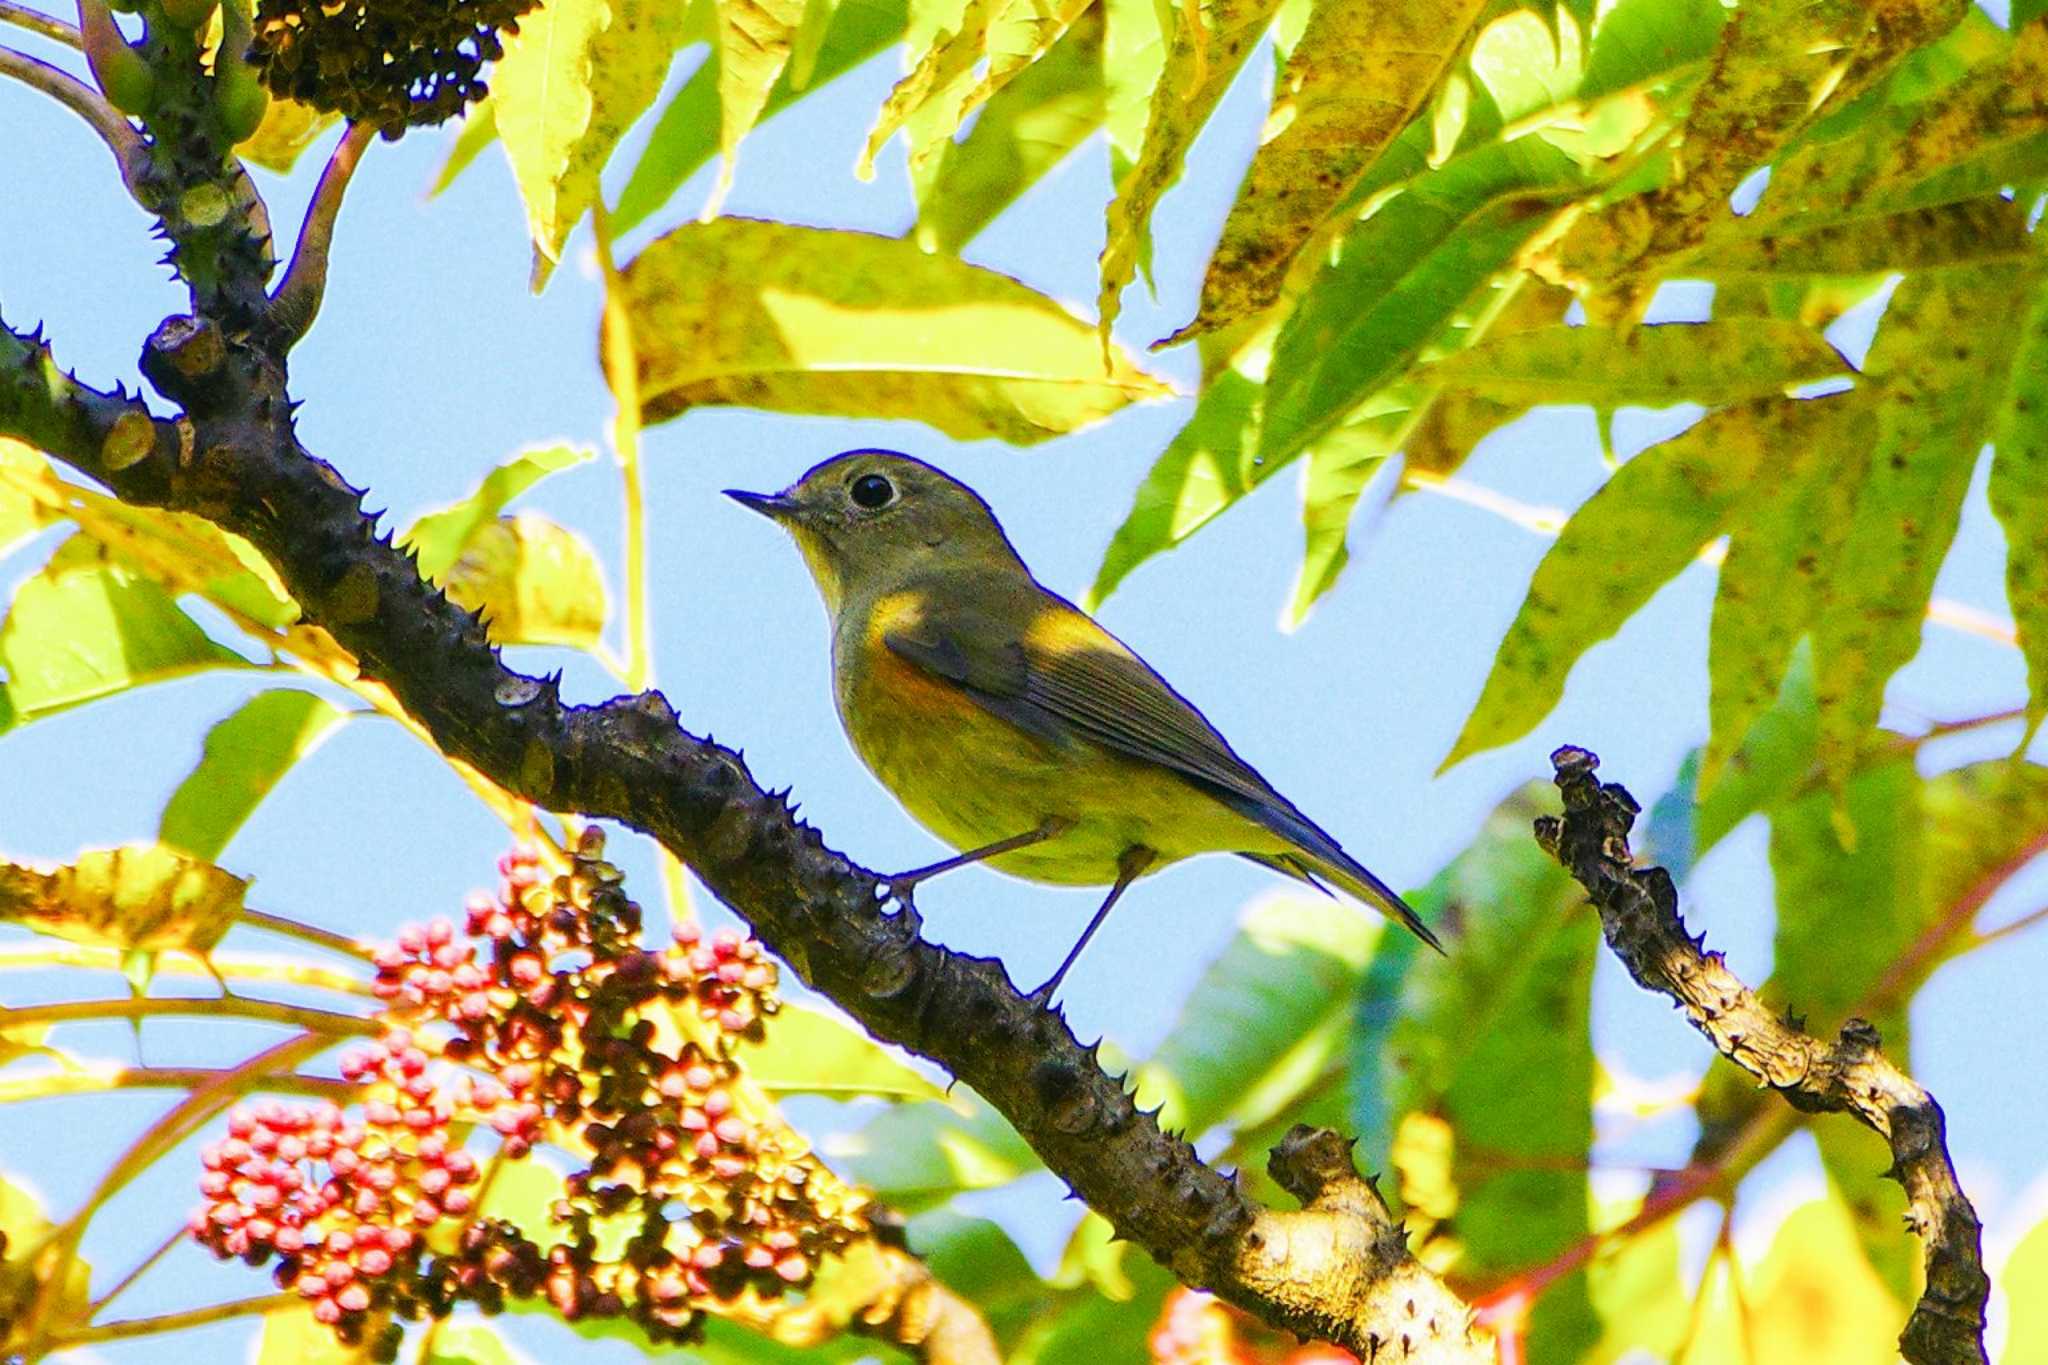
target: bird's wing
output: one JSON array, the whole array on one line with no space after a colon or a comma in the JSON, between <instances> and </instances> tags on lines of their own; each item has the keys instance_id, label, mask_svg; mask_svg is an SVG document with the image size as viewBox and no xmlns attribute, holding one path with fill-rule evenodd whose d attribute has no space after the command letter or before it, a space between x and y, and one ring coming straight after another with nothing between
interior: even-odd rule
<instances>
[{"instance_id":1,"label":"bird's wing","mask_svg":"<svg viewBox=\"0 0 2048 1365\"><path fill-rule=\"evenodd\" d=\"M916 617L885 627L880 641L894 654L935 676L951 681L986 710L1051 743L1086 740L1174 771L1247 818L1292 842L1305 856L1286 855L1268 862L1315 885L1318 874L1401 921L1434 947L1438 941L1402 898L1355 859L1237 755L1205 717L1132 651L1069 603L1034 586L1025 611L987 612L937 607L927 598Z\"/></svg>"},{"instance_id":2,"label":"bird's wing","mask_svg":"<svg viewBox=\"0 0 2048 1365\"><path fill-rule=\"evenodd\" d=\"M1145 663L1078 610L1047 593L1045 609L1022 631L991 632L980 615L927 608L920 618L883 631L882 642L893 654L963 688L980 705L1032 734L1056 743L1082 739L1169 768L1235 805L1241 802L1292 809L1268 783L1236 754L1203 716Z\"/></svg>"}]
</instances>

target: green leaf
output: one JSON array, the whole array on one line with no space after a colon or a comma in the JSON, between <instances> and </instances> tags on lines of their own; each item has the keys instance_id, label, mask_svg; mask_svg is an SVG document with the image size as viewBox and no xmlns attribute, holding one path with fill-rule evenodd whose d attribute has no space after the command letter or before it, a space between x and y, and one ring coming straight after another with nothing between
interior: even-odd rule
<instances>
[{"instance_id":1,"label":"green leaf","mask_svg":"<svg viewBox=\"0 0 2048 1365\"><path fill-rule=\"evenodd\" d=\"M932 1103L897 1105L884 1110L858 1132L829 1139L824 1148L838 1169L906 1213L939 1206L960 1192L1001 1187L1043 1167L1034 1152L1000 1115L974 1094L956 1086L950 1105Z\"/></svg>"},{"instance_id":2,"label":"green leaf","mask_svg":"<svg viewBox=\"0 0 2048 1365\"><path fill-rule=\"evenodd\" d=\"M1480 203L1465 202L1452 184L1450 197L1440 199L1418 187L1397 196L1341 240L1334 264L1322 268L1276 340L1259 443L1261 457L1275 462L1309 447L1363 401L1406 370L1468 300L1553 216L1556 202L1540 194L1515 192Z\"/></svg>"},{"instance_id":3,"label":"green leaf","mask_svg":"<svg viewBox=\"0 0 2048 1365\"><path fill-rule=\"evenodd\" d=\"M19 720L26 720L139 686L216 668L248 666L243 658L212 641L163 589L124 563L103 558L101 548L81 535L64 543L42 571L21 584L0 627L0 669L5 669L10 705Z\"/></svg>"},{"instance_id":4,"label":"green leaf","mask_svg":"<svg viewBox=\"0 0 2048 1365\"><path fill-rule=\"evenodd\" d=\"M786 1003L768 1022L764 1042L748 1050L745 1064L749 1077L774 1094L817 1094L840 1098L872 1096L888 1099L946 1101L944 1091L901 1059L895 1050L875 1041L842 1017Z\"/></svg>"},{"instance_id":5,"label":"green leaf","mask_svg":"<svg viewBox=\"0 0 2048 1365\"><path fill-rule=\"evenodd\" d=\"M498 139L495 107L492 98L487 95L466 110L442 166L428 191L429 197L436 197L445 191L472 165L483 150Z\"/></svg>"},{"instance_id":6,"label":"green leaf","mask_svg":"<svg viewBox=\"0 0 2048 1365\"><path fill-rule=\"evenodd\" d=\"M1116 193L1108 209L1106 240L1100 263L1099 328L1106 339L1120 310L1122 291L1134 280L1140 261L1148 257L1151 217L1163 195L1179 180L1189 148L1269 26L1280 0L1210 0L1199 5L1199 25L1191 24L1189 8L1182 7L1158 78L1152 89L1142 146L1131 166L1118 177Z\"/></svg>"},{"instance_id":7,"label":"green leaf","mask_svg":"<svg viewBox=\"0 0 2048 1365\"><path fill-rule=\"evenodd\" d=\"M2048 716L2048 285L2040 275L2019 321L2008 386L2001 399L1992 436L1997 451L1989 475L1988 494L1991 508L2004 531L2008 548L2006 583L2008 601L2014 613L2018 643L2027 664L2029 686L2028 719L2030 733Z\"/></svg>"},{"instance_id":8,"label":"green leaf","mask_svg":"<svg viewBox=\"0 0 2048 1365\"><path fill-rule=\"evenodd\" d=\"M0 861L0 920L74 942L148 952L176 948L205 954L218 942L240 913L247 882L203 860L193 859L158 844L83 851L74 863L48 871Z\"/></svg>"},{"instance_id":9,"label":"green leaf","mask_svg":"<svg viewBox=\"0 0 2048 1365\"><path fill-rule=\"evenodd\" d=\"M2009 1315L2005 1351L2001 1358L2003 1365L2023 1365L2048 1357L2048 1218L2036 1224L2014 1248L1996 1282L2004 1289Z\"/></svg>"},{"instance_id":10,"label":"green leaf","mask_svg":"<svg viewBox=\"0 0 2048 1365\"><path fill-rule=\"evenodd\" d=\"M511 1349L494 1328L482 1323L441 1324L435 1336L433 1347L425 1356L425 1365L517 1365L517 1359Z\"/></svg>"},{"instance_id":11,"label":"green leaf","mask_svg":"<svg viewBox=\"0 0 2048 1365\"><path fill-rule=\"evenodd\" d=\"M719 88L721 65L716 49L663 110L611 216L614 233L624 234L662 207L702 165L718 152L722 125ZM903 38L906 18L906 0L839 0L808 70L800 66L804 36L801 27L789 61L773 85L754 123L765 122L813 89L819 88Z\"/></svg>"},{"instance_id":12,"label":"green leaf","mask_svg":"<svg viewBox=\"0 0 2048 1365\"><path fill-rule=\"evenodd\" d=\"M1314 603L1333 587L1349 561L1348 534L1352 516L1365 489L1384 468L1387 458L1396 452L1420 415L1412 407L1396 409L1335 430L1311 450L1303 490L1304 553L1286 617L1289 629L1300 626Z\"/></svg>"},{"instance_id":13,"label":"green leaf","mask_svg":"<svg viewBox=\"0 0 2048 1365\"><path fill-rule=\"evenodd\" d=\"M165 846L203 860L217 860L229 841L288 770L320 744L350 714L320 696L295 689L275 689L258 694L208 732L201 760L170 797L161 816L158 837Z\"/></svg>"},{"instance_id":14,"label":"green leaf","mask_svg":"<svg viewBox=\"0 0 2048 1365\"><path fill-rule=\"evenodd\" d=\"M1269 127L1277 129L1256 152L1207 268L1198 313L1175 339L1213 330L1262 310L1276 301L1294 256L1425 103L1448 68L1464 52L1468 36L1486 7L1482 0L1395 0L1391 3L1324 3L1316 7L1279 80Z\"/></svg>"},{"instance_id":15,"label":"green leaf","mask_svg":"<svg viewBox=\"0 0 2048 1365\"><path fill-rule=\"evenodd\" d=\"M1799 323L1746 317L1740 320L1636 326L1627 328L1560 325L1487 337L1429 367L1422 377L1450 388L1468 390L1505 402L1525 404L1589 403L1611 408L1626 405L1666 406L1684 401L1715 405L1775 395L1800 385L1849 373L1847 362L1816 332Z\"/></svg>"},{"instance_id":16,"label":"green leaf","mask_svg":"<svg viewBox=\"0 0 2048 1365\"><path fill-rule=\"evenodd\" d=\"M937 0L931 7L912 7L912 49L919 47L920 28L936 22L939 32L912 69L888 95L855 172L863 179L872 178L874 156L899 129L907 132L912 181L927 181L933 164L965 119L1049 50L1093 0Z\"/></svg>"},{"instance_id":17,"label":"green leaf","mask_svg":"<svg viewBox=\"0 0 2048 1365\"><path fill-rule=\"evenodd\" d=\"M1238 932L1181 1005L1178 1018L1155 1055L1135 1072L1142 1107L1163 1104L1160 1125L1194 1139L1219 1124L1243 1125L1262 1122L1282 1110L1337 1052L1352 997L1385 922L1337 900L1284 894L1255 901L1242 916Z\"/></svg>"},{"instance_id":18,"label":"green leaf","mask_svg":"<svg viewBox=\"0 0 2048 1365\"><path fill-rule=\"evenodd\" d=\"M588 447L555 446L531 448L491 471L467 498L420 517L399 537L398 544L414 552L421 576L437 582L447 574L479 528L493 523L505 506L544 477L589 461L596 453Z\"/></svg>"},{"instance_id":19,"label":"green leaf","mask_svg":"<svg viewBox=\"0 0 2048 1365\"><path fill-rule=\"evenodd\" d=\"M1799 409L1802 420L1783 447L1786 465L1768 490L1748 499L1735 515L1717 586L1709 633L1709 737L1697 776L1701 792L1712 792L1758 718L1776 699L1798 640L1813 627L1820 613L1824 585L1834 570L1852 515L1858 482L1854 477L1876 437L1874 405L1852 399Z\"/></svg>"},{"instance_id":20,"label":"green leaf","mask_svg":"<svg viewBox=\"0 0 2048 1365\"><path fill-rule=\"evenodd\" d=\"M623 293L639 336L639 389L647 422L663 421L695 406L726 404L797 413L919 420L959 440L990 437L1027 445L1086 426L1133 401L1162 397L1171 392L1117 352L1108 371L1095 333L1054 301L1003 275L926 253L908 240L740 219L683 226L649 245L625 271Z\"/></svg>"},{"instance_id":21,"label":"green leaf","mask_svg":"<svg viewBox=\"0 0 2048 1365\"><path fill-rule=\"evenodd\" d=\"M954 253L1100 128L1104 115L1103 54L1103 9L1091 5L1044 56L1013 79L985 105L965 140L945 142L931 174L915 185L921 205L916 237L926 248Z\"/></svg>"},{"instance_id":22,"label":"green leaf","mask_svg":"<svg viewBox=\"0 0 2048 1365\"><path fill-rule=\"evenodd\" d=\"M608 613L603 573L590 546L580 536L535 512L524 512L474 527L442 582L450 598L460 606L484 614L494 644L563 645L591 651L600 643Z\"/></svg>"},{"instance_id":23,"label":"green leaf","mask_svg":"<svg viewBox=\"0 0 2048 1365\"><path fill-rule=\"evenodd\" d=\"M2005 321L2024 278L2017 266L1997 266L1966 274L1951 272L1910 277L1895 292L1864 366L1881 393L1878 433L1834 570L1825 581L1816 632L1816 682L1822 703L1820 763L1838 790L1852 771L1866 734L1877 721L1887 681L1919 650L1925 613L1937 572L1955 533L1972 473L1990 430L1995 399L1985 374L2005 375L2018 335Z\"/></svg>"},{"instance_id":24,"label":"green leaf","mask_svg":"<svg viewBox=\"0 0 2048 1365\"><path fill-rule=\"evenodd\" d=\"M493 67L491 83L497 130L525 202L535 251L533 286L543 287L570 233L599 196L599 176L617 143L659 92L685 24L686 7L669 0L555 0L521 19L516 33L507 35L505 55Z\"/></svg>"},{"instance_id":25,"label":"green leaf","mask_svg":"<svg viewBox=\"0 0 2048 1365\"><path fill-rule=\"evenodd\" d=\"M1543 1264L1585 1239L1590 1231L1588 1178L1584 1162L1592 1140L1593 1057L1590 1033L1590 989L1601 930L1569 875L1528 837L1529 824L1548 796L1534 784L1498 807L1468 850L1415 897L1416 908L1446 937L1447 955L1419 954L1400 986L1398 1016L1385 1036L1385 1103L1409 1138L1429 1129L1449 1137L1449 1206L1424 1207L1460 1251L1449 1272L1467 1284L1499 1283L1517 1270ZM1583 1270L1548 1285L1534 1308L1527 1342L1547 1360L1576 1360L1599 1336Z\"/></svg>"},{"instance_id":26,"label":"green leaf","mask_svg":"<svg viewBox=\"0 0 2048 1365\"><path fill-rule=\"evenodd\" d=\"M1132 507L1112 537L1085 602L1091 609L1101 603L1134 568L1155 554L1178 545L1272 475L1281 466L1256 459L1255 413L1264 389L1236 369L1228 369L1207 384L1188 421L1161 454L1136 491Z\"/></svg>"},{"instance_id":27,"label":"green leaf","mask_svg":"<svg viewBox=\"0 0 2048 1365\"><path fill-rule=\"evenodd\" d=\"M1708 245L1685 262L1685 273L1718 281L1760 276L1775 281L1805 275L1829 276L1918 271L2028 259L2031 251L2024 206L1996 195L1788 231L1739 236L1731 232L1710 237Z\"/></svg>"},{"instance_id":28,"label":"green leaf","mask_svg":"<svg viewBox=\"0 0 2048 1365\"><path fill-rule=\"evenodd\" d=\"M1584 1365L1616 1365L1623 1360L1671 1360L1681 1358L1690 1314L1690 1295L1681 1273L1679 1236L1676 1221L1667 1219L1623 1241L1613 1253L1593 1257L1587 1270L1589 1296L1605 1330L1599 1344L1584 1358Z\"/></svg>"},{"instance_id":29,"label":"green leaf","mask_svg":"<svg viewBox=\"0 0 2048 1365\"><path fill-rule=\"evenodd\" d=\"M1772 399L1715 411L1684 432L1635 456L1577 511L1536 570L1527 595L1500 647L1482 693L1442 768L1448 768L1468 755L1511 742L1530 731L1561 697L1566 676L1583 651L1611 635L1669 579L1695 560L1704 545L1719 534L1754 484L1773 470L1830 400L1806 402Z\"/></svg>"},{"instance_id":30,"label":"green leaf","mask_svg":"<svg viewBox=\"0 0 2048 1365\"><path fill-rule=\"evenodd\" d=\"M986 1219L968 1217L941 1207L911 1218L904 1237L912 1251L947 1288L977 1306L1000 1342L1013 1342L1030 1322L1048 1310L1053 1300L1053 1289L1044 1283L1007 1233L998 1224Z\"/></svg>"}]
</instances>

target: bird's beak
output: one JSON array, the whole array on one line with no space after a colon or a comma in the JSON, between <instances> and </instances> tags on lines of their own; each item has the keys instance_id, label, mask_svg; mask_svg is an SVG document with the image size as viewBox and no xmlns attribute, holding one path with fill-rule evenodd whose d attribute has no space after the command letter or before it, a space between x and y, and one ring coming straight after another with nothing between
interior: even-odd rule
<instances>
[{"instance_id":1,"label":"bird's beak","mask_svg":"<svg viewBox=\"0 0 2048 1365\"><path fill-rule=\"evenodd\" d=\"M786 523L796 518L799 508L797 501L786 493L766 494L727 488L725 495L747 508L781 523Z\"/></svg>"}]
</instances>

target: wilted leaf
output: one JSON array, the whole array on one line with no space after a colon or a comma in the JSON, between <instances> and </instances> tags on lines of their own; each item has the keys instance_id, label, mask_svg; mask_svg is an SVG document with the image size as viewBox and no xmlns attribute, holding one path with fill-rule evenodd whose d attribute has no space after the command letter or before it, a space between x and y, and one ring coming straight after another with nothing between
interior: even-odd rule
<instances>
[{"instance_id":1,"label":"wilted leaf","mask_svg":"<svg viewBox=\"0 0 2048 1365\"><path fill-rule=\"evenodd\" d=\"M959 439L993 437L1025 445L1072 431L1135 401L1171 392L1118 353L1108 374L1095 333L1052 300L1003 275L923 252L911 241L737 218L682 227L650 244L624 273L624 295L639 337L639 385L646 421L659 422L695 406L731 404L788 412L918 420Z\"/></svg>"},{"instance_id":2,"label":"wilted leaf","mask_svg":"<svg viewBox=\"0 0 2048 1365\"><path fill-rule=\"evenodd\" d=\"M555 0L523 18L492 71L495 123L524 200L535 250L533 287L543 287L569 234L599 196L599 175L617 143L658 94L686 21L686 7L669 0Z\"/></svg>"},{"instance_id":3,"label":"wilted leaf","mask_svg":"<svg viewBox=\"0 0 2048 1365\"><path fill-rule=\"evenodd\" d=\"M929 249L956 252L1099 128L1104 115L1102 7L1092 6L1083 12L1050 50L989 100L964 140L944 142L941 157L923 182L914 183L921 203L917 239Z\"/></svg>"},{"instance_id":4,"label":"wilted leaf","mask_svg":"<svg viewBox=\"0 0 2048 1365\"><path fill-rule=\"evenodd\" d=\"M625 233L665 204L697 169L718 152L722 125L719 86L722 65L715 49L661 113L610 218L615 233ZM756 127L811 91L846 73L904 36L906 0L840 0L831 8L830 22L807 70L799 70L805 41L801 27L790 58L755 118Z\"/></svg>"},{"instance_id":5,"label":"wilted leaf","mask_svg":"<svg viewBox=\"0 0 2048 1365\"><path fill-rule=\"evenodd\" d=\"M1182 9L1151 97L1142 147L1132 165L1118 179L1115 197L1109 205L1105 246L1100 262L1099 329L1106 339L1120 310L1122 293L1135 277L1140 262L1147 257L1151 217L1161 198L1179 179L1187 151L1269 25L1280 0L1213 0ZM1112 90L1112 121L1118 99Z\"/></svg>"},{"instance_id":6,"label":"wilted leaf","mask_svg":"<svg viewBox=\"0 0 2048 1365\"><path fill-rule=\"evenodd\" d=\"M1444 764L1446 768L1470 754L1511 742L1529 731L1556 704L1572 665L1587 648L1612 635L1661 585L1693 561L1703 546L1722 532L1735 509L1760 479L1769 479L1808 423L1820 419L1820 403L1775 399L1718 410L1679 435L1636 455L1578 510L1536 570L1527 595L1501 645L1480 697Z\"/></svg>"},{"instance_id":7,"label":"wilted leaf","mask_svg":"<svg viewBox=\"0 0 2048 1365\"><path fill-rule=\"evenodd\" d=\"M253 134L234 149L240 158L281 175L289 173L304 150L339 118L337 114L317 110L308 105L272 94L266 106L263 117Z\"/></svg>"},{"instance_id":8,"label":"wilted leaf","mask_svg":"<svg viewBox=\"0 0 2048 1365\"><path fill-rule=\"evenodd\" d=\"M1385 922L1340 901L1282 894L1257 901L1245 910L1237 933L1181 1005L1177 1020L1154 1056L1134 1073L1142 1105L1164 1104L1160 1125L1194 1139L1220 1123L1261 1123L1281 1109L1339 1053L1354 991Z\"/></svg>"},{"instance_id":9,"label":"wilted leaf","mask_svg":"<svg viewBox=\"0 0 2048 1365\"><path fill-rule=\"evenodd\" d=\"M161 815L158 838L165 846L199 859L216 860L248 817L292 766L318 746L349 713L310 692L287 688L263 691L209 731L201 760L172 794Z\"/></svg>"},{"instance_id":10,"label":"wilted leaf","mask_svg":"<svg viewBox=\"0 0 2048 1365\"><path fill-rule=\"evenodd\" d=\"M1590 1233L1588 1179L1584 1161L1592 1139L1591 976L1600 941L1599 926L1568 874L1528 837L1529 822L1549 796L1535 785L1498 806L1471 847L1414 898L1417 909L1446 937L1448 955L1419 954L1400 985L1397 1015L1384 1037L1385 1103L1390 1114L1420 1116L1422 1126L1405 1125L1404 1157L1413 1162L1415 1135L1432 1130L1440 1141L1438 1179L1450 1182L1430 1199L1438 1218L1428 1237L1450 1239L1460 1248L1449 1272L1463 1285L1497 1284L1514 1270L1545 1263ZM1529 1337L1551 1360L1573 1360L1599 1336L1582 1270L1547 1286L1534 1308Z\"/></svg>"},{"instance_id":11,"label":"wilted leaf","mask_svg":"<svg viewBox=\"0 0 2048 1365\"><path fill-rule=\"evenodd\" d=\"M1086 599L1091 608L1101 603L1133 569L1153 555L1176 546L1283 466L1255 458L1255 412L1263 393L1262 386L1236 369L1227 369L1207 384L1186 425L1179 431L1137 488L1132 507L1114 534Z\"/></svg>"},{"instance_id":12,"label":"wilted leaf","mask_svg":"<svg viewBox=\"0 0 2048 1365\"><path fill-rule=\"evenodd\" d=\"M840 1098L876 1096L894 1100L928 1100L944 1102L944 1091L901 1059L894 1050L868 1037L859 1027L839 1017L787 1003L767 1023L764 1042L748 1050L745 1064L749 1077L773 1094L817 1094Z\"/></svg>"},{"instance_id":13,"label":"wilted leaf","mask_svg":"<svg viewBox=\"0 0 2048 1365\"><path fill-rule=\"evenodd\" d=\"M925 21L940 25L934 41L889 96L867 141L856 174L871 178L875 153L900 129L908 131L912 180L929 179L927 167L972 113L1048 51L1093 0L939 0ZM913 48L922 16L913 9Z\"/></svg>"},{"instance_id":14,"label":"wilted leaf","mask_svg":"<svg viewBox=\"0 0 2048 1365\"><path fill-rule=\"evenodd\" d=\"M1455 473L1487 435L1524 415L1525 408L1466 393L1438 393L1403 446L1404 473L1441 479Z\"/></svg>"},{"instance_id":15,"label":"wilted leaf","mask_svg":"<svg viewBox=\"0 0 2048 1365\"><path fill-rule=\"evenodd\" d=\"M1711 792L1757 719L1777 697L1795 646L1819 618L1823 586L1833 570L1851 518L1860 474L1876 434L1873 404L1850 397L1799 410L1800 419L1782 448L1786 464L1767 492L1746 500L1731 524L1728 551L1719 574L1709 634L1709 737L1697 775L1701 792Z\"/></svg>"},{"instance_id":16,"label":"wilted leaf","mask_svg":"<svg viewBox=\"0 0 2048 1365\"><path fill-rule=\"evenodd\" d=\"M2027 663L2029 686L2028 714L2030 731L2048 715L2048 287L2038 275L2024 315L2016 320L2017 337L2007 390L2001 397L1992 434L1996 449L1988 487L1990 505L2004 531L2008 548L2006 586L2019 644Z\"/></svg>"},{"instance_id":17,"label":"wilted leaf","mask_svg":"<svg viewBox=\"0 0 2048 1365\"><path fill-rule=\"evenodd\" d=\"M1894 294L1864 368L1881 395L1878 434L1836 566L1823 585L1815 655L1821 710L1821 764L1838 789L1852 771L1864 737L1877 720L1886 683L1919 649L1925 613L1937 572L1956 531L1966 490L1993 417L1993 396L1982 376L2006 374L2018 336L2005 321L2024 277L2018 267L2002 266L1962 275L1954 272L1909 277Z\"/></svg>"},{"instance_id":18,"label":"wilted leaf","mask_svg":"<svg viewBox=\"0 0 2048 1365\"><path fill-rule=\"evenodd\" d=\"M158 844L82 852L75 863L47 872L11 863L0 863L0 919L75 942L148 952L174 948L206 953L219 941L241 910L246 881L201 860L192 859Z\"/></svg>"},{"instance_id":19,"label":"wilted leaf","mask_svg":"<svg viewBox=\"0 0 2048 1365\"><path fill-rule=\"evenodd\" d=\"M20 585L0 627L0 667L8 675L7 694L17 719L24 720L143 685L214 668L248 666L241 657L210 640L164 589L123 562L105 558L100 547L81 535L64 543L43 570Z\"/></svg>"},{"instance_id":20,"label":"wilted leaf","mask_svg":"<svg viewBox=\"0 0 2048 1365\"><path fill-rule=\"evenodd\" d=\"M1209 264L1196 318L1174 338L1178 341L1260 311L1276 300L1293 257L1428 98L1449 65L1463 52L1470 29L1486 7L1481 0L1330 0L1317 6L1279 81L1268 127L1275 130L1255 154Z\"/></svg>"},{"instance_id":21,"label":"wilted leaf","mask_svg":"<svg viewBox=\"0 0 2048 1365\"><path fill-rule=\"evenodd\" d=\"M1036 1155L1008 1123L979 1097L957 1086L950 1105L927 1103L890 1106L857 1132L827 1139L822 1146L835 1167L900 1210L913 1213L942 1204L960 1192L1004 1186L1042 1167Z\"/></svg>"},{"instance_id":22,"label":"wilted leaf","mask_svg":"<svg viewBox=\"0 0 2048 1365\"><path fill-rule=\"evenodd\" d=\"M595 452L589 448L558 445L527 450L491 471L468 497L447 507L421 516L398 539L398 544L414 553L422 577L437 581L448 572L478 529L495 521L503 508L540 479L590 460Z\"/></svg>"},{"instance_id":23,"label":"wilted leaf","mask_svg":"<svg viewBox=\"0 0 2048 1365\"><path fill-rule=\"evenodd\" d=\"M1686 400L1712 405L1770 396L1802 384L1848 373L1848 364L1819 334L1796 322L1746 318L1729 321L1648 325L1623 328L1562 325L1487 337L1426 369L1421 377L1449 388L1470 390L1498 400L1521 404L1592 403L1607 407L1630 405L1665 406Z\"/></svg>"},{"instance_id":24,"label":"wilted leaf","mask_svg":"<svg viewBox=\"0 0 2048 1365\"><path fill-rule=\"evenodd\" d=\"M497 644L563 645L588 650L600 643L608 612L603 573L590 546L576 533L536 513L524 512L480 525L472 531L441 583L452 601L485 616L491 640Z\"/></svg>"},{"instance_id":25,"label":"wilted leaf","mask_svg":"<svg viewBox=\"0 0 2048 1365\"><path fill-rule=\"evenodd\" d=\"M1688 274L1719 281L1759 275L1776 281L1803 275L1832 276L1915 271L2028 259L2031 250L2024 206L1997 196L1988 197L1779 233L1737 235L1729 233L1710 238L1707 246L1687 259L1683 270Z\"/></svg>"}]
</instances>

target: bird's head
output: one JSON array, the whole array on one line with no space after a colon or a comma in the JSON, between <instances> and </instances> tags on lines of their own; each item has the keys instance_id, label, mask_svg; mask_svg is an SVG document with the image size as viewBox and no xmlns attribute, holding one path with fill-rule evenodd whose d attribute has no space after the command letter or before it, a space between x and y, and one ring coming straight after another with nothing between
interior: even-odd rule
<instances>
[{"instance_id":1,"label":"bird's head","mask_svg":"<svg viewBox=\"0 0 2048 1365\"><path fill-rule=\"evenodd\" d=\"M727 489L727 496L777 522L795 538L829 608L835 612L846 598L886 593L917 574L937 568L1020 563L989 506L971 488L934 467L898 452L858 450L837 455L813 467L793 485L774 495Z\"/></svg>"}]
</instances>

